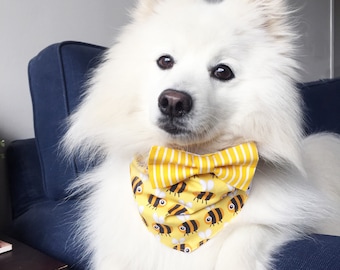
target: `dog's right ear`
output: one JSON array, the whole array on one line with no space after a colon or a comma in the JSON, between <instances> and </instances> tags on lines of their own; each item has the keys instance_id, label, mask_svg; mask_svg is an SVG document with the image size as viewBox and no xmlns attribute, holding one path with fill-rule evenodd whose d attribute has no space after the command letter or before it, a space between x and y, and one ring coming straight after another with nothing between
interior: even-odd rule
<instances>
[{"instance_id":1,"label":"dog's right ear","mask_svg":"<svg viewBox=\"0 0 340 270\"><path fill-rule=\"evenodd\" d=\"M132 12L132 17L136 19L137 20L146 18L154 12L154 7L162 1L163 0L139 0L136 6Z\"/></svg>"}]
</instances>

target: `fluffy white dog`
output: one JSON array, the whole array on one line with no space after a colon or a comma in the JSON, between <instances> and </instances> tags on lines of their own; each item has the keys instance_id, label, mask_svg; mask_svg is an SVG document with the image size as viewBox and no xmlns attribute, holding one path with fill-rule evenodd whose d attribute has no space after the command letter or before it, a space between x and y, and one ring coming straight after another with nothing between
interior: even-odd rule
<instances>
[{"instance_id":1,"label":"fluffy white dog","mask_svg":"<svg viewBox=\"0 0 340 270\"><path fill-rule=\"evenodd\" d=\"M108 51L102 64L94 73L82 103L70 120L70 127L64 139L68 154L78 153L89 162L100 159L101 163L81 177L72 188L87 195L82 204L83 214L79 230L91 259L91 269L107 270L116 269L270 269L273 256L283 244L311 233L339 234L340 177L340 140L335 136L322 134L304 138L302 130L303 123L300 97L294 85L298 78L298 65L295 59L296 39L288 15L289 11L284 0L140 0L132 14L132 21L122 31L115 45ZM165 146L201 155L211 153L247 142L255 142L260 157L248 199L241 210L209 241L190 253L180 252L161 243L160 236L170 237L177 228L167 227L158 221L159 236L152 234L141 219L131 184L130 163L136 155L146 158L152 146ZM193 224L187 235L202 235ZM149 209L157 208L156 202L149 199ZM173 239L174 248L184 243L179 239ZM225 211L215 212L215 218L222 217ZM196 195L197 201L209 199ZM149 181L145 175L143 183ZM181 203L190 207L188 202Z\"/></svg>"}]
</instances>

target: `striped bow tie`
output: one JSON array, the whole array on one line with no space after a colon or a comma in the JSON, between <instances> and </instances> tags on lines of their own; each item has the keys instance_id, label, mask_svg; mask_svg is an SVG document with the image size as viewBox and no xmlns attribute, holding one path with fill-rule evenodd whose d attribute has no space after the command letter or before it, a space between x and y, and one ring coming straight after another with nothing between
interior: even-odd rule
<instances>
[{"instance_id":1,"label":"striped bow tie","mask_svg":"<svg viewBox=\"0 0 340 270\"><path fill-rule=\"evenodd\" d=\"M236 188L245 191L249 186L255 172L258 161L258 154L255 142L249 142L211 154L202 155L198 155L179 150L156 146L152 147L149 155L148 166L149 178L153 188L163 188L172 186L188 178L196 175L213 174L219 179Z\"/></svg>"}]
</instances>

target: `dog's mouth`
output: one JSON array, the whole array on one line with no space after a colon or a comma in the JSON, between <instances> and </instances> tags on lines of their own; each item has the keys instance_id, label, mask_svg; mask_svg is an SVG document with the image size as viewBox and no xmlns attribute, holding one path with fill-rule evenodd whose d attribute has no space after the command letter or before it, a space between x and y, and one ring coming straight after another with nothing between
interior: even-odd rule
<instances>
[{"instance_id":1,"label":"dog's mouth","mask_svg":"<svg viewBox=\"0 0 340 270\"><path fill-rule=\"evenodd\" d=\"M192 130L189 129L185 123L184 124L181 118L181 120L168 118L169 119L163 118L162 118L158 120L158 127L168 133L169 135L174 136L189 136L192 134Z\"/></svg>"},{"instance_id":2,"label":"dog's mouth","mask_svg":"<svg viewBox=\"0 0 340 270\"><path fill-rule=\"evenodd\" d=\"M204 154L209 153L213 150L214 151L220 150L219 145L220 144L216 144L216 140L220 135L217 128L208 123L204 121L199 123L195 125L192 117L187 116L185 119L167 119L161 118L158 120L157 127L162 130L166 132L167 136L163 137L165 145L176 149L180 149L191 152L199 154Z\"/></svg>"}]
</instances>

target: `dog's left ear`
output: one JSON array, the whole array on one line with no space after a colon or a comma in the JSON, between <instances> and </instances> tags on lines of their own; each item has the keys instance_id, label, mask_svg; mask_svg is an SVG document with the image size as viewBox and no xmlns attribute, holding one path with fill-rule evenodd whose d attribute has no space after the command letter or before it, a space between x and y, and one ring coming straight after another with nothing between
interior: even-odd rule
<instances>
[{"instance_id":1,"label":"dog's left ear","mask_svg":"<svg viewBox=\"0 0 340 270\"><path fill-rule=\"evenodd\" d=\"M274 36L280 37L292 34L287 26L291 25L291 16L287 16L293 11L288 7L287 1L281 0L249 0L255 5L257 10L262 14L263 20L261 27L265 28Z\"/></svg>"},{"instance_id":2,"label":"dog's left ear","mask_svg":"<svg viewBox=\"0 0 340 270\"><path fill-rule=\"evenodd\" d=\"M135 8L132 13L132 17L137 20L142 19L147 17L154 12L154 7L162 1L163 0L139 0Z\"/></svg>"},{"instance_id":3,"label":"dog's left ear","mask_svg":"<svg viewBox=\"0 0 340 270\"><path fill-rule=\"evenodd\" d=\"M249 2L251 2L257 6L258 8L262 9L263 12L269 16L280 16L285 15L281 13L283 12L287 9L288 5L287 6L287 1L283 0L249 0Z\"/></svg>"}]
</instances>

